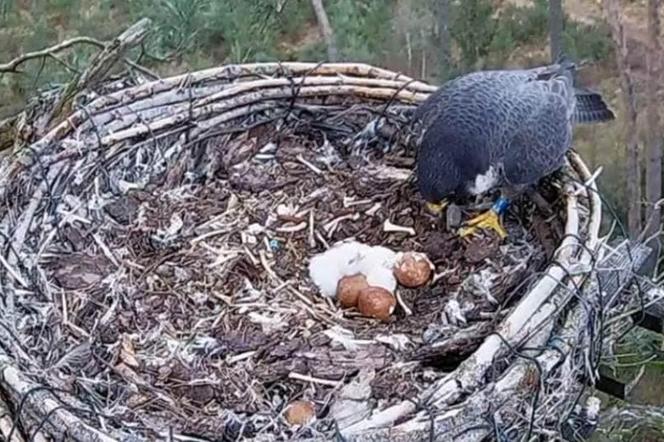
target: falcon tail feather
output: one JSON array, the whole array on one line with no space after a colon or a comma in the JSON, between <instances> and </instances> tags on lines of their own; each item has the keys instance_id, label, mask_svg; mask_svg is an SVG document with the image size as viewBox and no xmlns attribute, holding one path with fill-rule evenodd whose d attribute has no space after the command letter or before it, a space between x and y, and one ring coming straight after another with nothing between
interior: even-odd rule
<instances>
[{"instance_id":1,"label":"falcon tail feather","mask_svg":"<svg viewBox=\"0 0 664 442\"><path fill-rule=\"evenodd\" d=\"M614 120L615 116L613 112L608 106L600 94L595 92L579 88L575 88L576 104L576 108L574 116L576 122L586 124L596 123Z\"/></svg>"}]
</instances>

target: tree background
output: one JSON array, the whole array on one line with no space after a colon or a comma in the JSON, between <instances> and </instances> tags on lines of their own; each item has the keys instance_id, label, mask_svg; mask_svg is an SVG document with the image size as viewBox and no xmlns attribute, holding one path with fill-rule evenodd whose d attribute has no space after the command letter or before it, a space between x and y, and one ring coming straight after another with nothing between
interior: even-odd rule
<instances>
[{"instance_id":1,"label":"tree background","mask_svg":"<svg viewBox=\"0 0 664 442\"><path fill-rule=\"evenodd\" d=\"M470 70L509 67L531 66L550 61L548 0L322 0L158 0L151 2L135 0L0 0L0 62L6 62L20 54L40 49L71 37L83 35L103 40L114 36L129 23L146 16L154 20L156 30L149 39L141 63L163 76L225 63L277 60L329 60L329 40L321 30L314 6L322 3L332 32L334 58L372 63L436 83ZM620 80L615 64L612 42L602 9L595 0L565 0L564 23L559 32L566 53L576 59L591 61L590 66L582 72L582 80L601 90L621 113ZM96 51L96 47L80 45L54 59L37 60L21 65L19 73L0 73L0 119L18 111L37 90L52 87L70 78L72 70L80 69ZM604 191L622 218L626 218L626 182L623 171L625 152L621 135L625 128L620 124L579 128L576 145L593 167L603 166ZM640 20L638 2L625 2L635 21ZM645 64L635 56L641 70L646 73ZM647 45L647 34L641 31L643 45Z\"/></svg>"},{"instance_id":2,"label":"tree background","mask_svg":"<svg viewBox=\"0 0 664 442\"><path fill-rule=\"evenodd\" d=\"M599 183L609 211L607 219L619 220L633 237L644 230L657 246L662 222L657 202L662 196L661 64L662 58L660 0L152 0L0 0L0 65L24 53L38 50L74 36L88 36L103 40L114 37L129 24L144 16L153 19L155 30L135 58L161 76L228 63L277 60L343 60L372 63L438 84L470 70L506 67L526 67L547 63L561 51L577 61L589 62L579 74L581 82L602 92L617 114L615 123L576 128L575 146L592 168L602 167ZM46 59L37 59L20 65L17 70L0 69L0 121L22 109L26 102L40 91L62 84L85 65L97 49L92 45L77 45L68 51ZM636 348L657 355L637 392L644 403L661 402L664 387L659 386L661 341L651 335L639 335L627 352ZM627 357L621 370L628 371L633 361Z\"/></svg>"}]
</instances>

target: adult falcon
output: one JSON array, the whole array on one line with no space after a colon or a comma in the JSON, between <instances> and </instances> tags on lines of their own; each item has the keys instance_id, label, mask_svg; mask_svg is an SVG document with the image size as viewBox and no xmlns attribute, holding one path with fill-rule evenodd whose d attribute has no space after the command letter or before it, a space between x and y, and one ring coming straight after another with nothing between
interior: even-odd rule
<instances>
[{"instance_id":1,"label":"adult falcon","mask_svg":"<svg viewBox=\"0 0 664 442\"><path fill-rule=\"evenodd\" d=\"M575 64L565 59L556 64L525 70L503 70L474 72L447 82L423 102L414 113L414 122L419 131L416 168L419 191L432 211L440 213L450 198L482 195L498 187L501 195L489 210L466 222L460 233L463 237L480 229L494 229L503 239L507 234L500 221L500 215L507 209L510 198L563 166L566 154L571 147L573 128L577 123L594 123L612 120L616 117L598 93L574 85Z\"/></svg>"}]
</instances>

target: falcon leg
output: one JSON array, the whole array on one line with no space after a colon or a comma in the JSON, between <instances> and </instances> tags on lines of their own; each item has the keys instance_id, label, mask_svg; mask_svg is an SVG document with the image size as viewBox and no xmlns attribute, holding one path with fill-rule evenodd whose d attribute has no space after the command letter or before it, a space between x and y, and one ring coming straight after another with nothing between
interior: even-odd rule
<instances>
[{"instance_id":1,"label":"falcon leg","mask_svg":"<svg viewBox=\"0 0 664 442\"><path fill-rule=\"evenodd\" d=\"M506 210L509 205L509 200L501 195L489 210L467 221L466 226L459 229L459 236L464 237L476 233L478 229L491 229L497 232L499 236L503 239L508 236L507 232L501 224L500 217Z\"/></svg>"}]
</instances>

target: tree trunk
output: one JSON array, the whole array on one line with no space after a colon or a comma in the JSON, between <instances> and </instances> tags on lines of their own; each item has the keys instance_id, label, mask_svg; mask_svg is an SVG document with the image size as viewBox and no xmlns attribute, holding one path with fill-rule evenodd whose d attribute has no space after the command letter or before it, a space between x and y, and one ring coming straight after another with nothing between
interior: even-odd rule
<instances>
[{"instance_id":1,"label":"tree trunk","mask_svg":"<svg viewBox=\"0 0 664 442\"><path fill-rule=\"evenodd\" d=\"M438 45L439 55L439 71L443 79L447 80L452 71L451 44L451 39L449 27L450 17L450 0L432 0L432 6L438 29L437 41L434 47Z\"/></svg>"},{"instance_id":2,"label":"tree trunk","mask_svg":"<svg viewBox=\"0 0 664 442\"><path fill-rule=\"evenodd\" d=\"M327 47L328 61L333 62L338 61L338 53L334 33L329 21L328 16L323 5L322 0L311 0L311 1L321 33L325 41Z\"/></svg>"},{"instance_id":3,"label":"tree trunk","mask_svg":"<svg viewBox=\"0 0 664 442\"><path fill-rule=\"evenodd\" d=\"M661 65L662 49L660 41L660 29L659 12L660 0L648 0L648 12L647 25L649 46L646 57L648 73L647 86L647 140L646 185L646 197L647 203L646 218L648 225L646 234L650 236L654 235L660 227L661 221L661 210L656 206L662 195L662 134L660 125L659 104L657 98L659 91L659 84L661 76Z\"/></svg>"},{"instance_id":4,"label":"tree trunk","mask_svg":"<svg viewBox=\"0 0 664 442\"><path fill-rule=\"evenodd\" d=\"M562 6L562 0L549 0L549 18L548 16L549 30L550 54L552 62L556 62L563 53L563 26L564 16Z\"/></svg>"},{"instance_id":5,"label":"tree trunk","mask_svg":"<svg viewBox=\"0 0 664 442\"><path fill-rule=\"evenodd\" d=\"M627 184L627 191L626 198L628 206L628 229L630 237L635 238L641 233L642 226L641 203L641 180L637 126L637 115L634 86L627 59L627 46L622 24L619 0L603 0L604 10L610 27L615 49L625 111L625 138L627 159L625 173Z\"/></svg>"}]
</instances>

